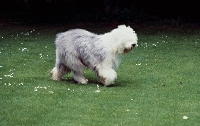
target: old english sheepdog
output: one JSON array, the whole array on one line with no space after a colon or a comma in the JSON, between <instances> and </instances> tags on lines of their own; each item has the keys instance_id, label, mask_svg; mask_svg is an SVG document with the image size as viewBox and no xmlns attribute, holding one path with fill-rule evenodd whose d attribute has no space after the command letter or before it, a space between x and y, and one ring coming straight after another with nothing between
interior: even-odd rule
<instances>
[{"instance_id":1,"label":"old english sheepdog","mask_svg":"<svg viewBox=\"0 0 200 126\"><path fill-rule=\"evenodd\" d=\"M100 35L95 34L82 29L74 29L58 34L55 41L56 47L56 62L54 67L51 72L51 78L54 80L60 81L64 75L70 73L72 70L74 80L78 83L87 84L88 80L84 76L84 70L86 67L96 72L97 77L99 82L106 86L113 85L116 78L117 78L117 74L115 70L117 69L121 61L123 54L127 53L137 46L137 42L138 38L135 32L130 26L126 27L125 25L121 25L115 29L110 32Z\"/></svg>"}]
</instances>

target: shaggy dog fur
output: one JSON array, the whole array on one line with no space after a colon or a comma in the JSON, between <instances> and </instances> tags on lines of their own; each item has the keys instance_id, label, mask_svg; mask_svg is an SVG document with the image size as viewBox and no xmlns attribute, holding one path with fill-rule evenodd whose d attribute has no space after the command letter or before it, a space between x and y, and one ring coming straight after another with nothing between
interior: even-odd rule
<instances>
[{"instance_id":1,"label":"shaggy dog fur","mask_svg":"<svg viewBox=\"0 0 200 126\"><path fill-rule=\"evenodd\" d=\"M51 79L60 81L64 75L72 71L73 75L75 81L82 84L87 84L88 80L83 76L85 67L89 68L95 71L96 74L99 81L106 86L112 85L117 77L117 74L115 70L119 65L123 56L123 54L128 52L132 50L133 48L137 46L137 35L133 29L124 25L120 25L115 29L110 32L100 35L95 34L82 29L75 29L71 30L58 34L55 41L56 47L56 63L54 67L51 72Z\"/></svg>"}]
</instances>

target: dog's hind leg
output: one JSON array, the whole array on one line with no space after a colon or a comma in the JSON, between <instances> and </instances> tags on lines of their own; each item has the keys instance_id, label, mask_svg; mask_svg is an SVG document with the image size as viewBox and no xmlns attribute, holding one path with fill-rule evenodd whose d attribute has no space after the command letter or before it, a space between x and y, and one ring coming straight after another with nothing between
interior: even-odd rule
<instances>
[{"instance_id":1,"label":"dog's hind leg","mask_svg":"<svg viewBox=\"0 0 200 126\"><path fill-rule=\"evenodd\" d=\"M77 60L76 64L74 64L73 68L72 72L73 70L73 77L76 82L82 84L87 84L88 82L88 78L87 80L84 76L84 71L85 67L82 63Z\"/></svg>"},{"instance_id":2,"label":"dog's hind leg","mask_svg":"<svg viewBox=\"0 0 200 126\"><path fill-rule=\"evenodd\" d=\"M88 83L88 79L85 78L82 71L81 72L79 71L80 72L74 71L73 74L74 80L78 83L83 84L87 84Z\"/></svg>"},{"instance_id":3,"label":"dog's hind leg","mask_svg":"<svg viewBox=\"0 0 200 126\"><path fill-rule=\"evenodd\" d=\"M70 68L69 70L62 62L61 64L62 56L61 58L58 52L58 50L56 50L56 63L54 68L52 69L51 74L51 79L59 81L61 81L63 76L68 73L70 72Z\"/></svg>"},{"instance_id":4,"label":"dog's hind leg","mask_svg":"<svg viewBox=\"0 0 200 126\"><path fill-rule=\"evenodd\" d=\"M51 74L51 79L59 81L61 81L63 76L71 71L63 64L60 64L58 65L52 69Z\"/></svg>"}]
</instances>

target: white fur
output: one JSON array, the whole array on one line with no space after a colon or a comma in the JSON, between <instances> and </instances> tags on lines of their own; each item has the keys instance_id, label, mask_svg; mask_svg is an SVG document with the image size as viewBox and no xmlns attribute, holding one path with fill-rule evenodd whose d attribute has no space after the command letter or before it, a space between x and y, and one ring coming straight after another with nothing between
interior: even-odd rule
<instances>
[{"instance_id":1,"label":"white fur","mask_svg":"<svg viewBox=\"0 0 200 126\"><path fill-rule=\"evenodd\" d=\"M98 80L106 86L110 86L108 85L114 84L114 80L117 78L117 74L114 69L108 68L110 67L106 68L108 67L103 67L101 70L100 68L97 75L100 80Z\"/></svg>"},{"instance_id":2,"label":"white fur","mask_svg":"<svg viewBox=\"0 0 200 126\"><path fill-rule=\"evenodd\" d=\"M112 85L117 78L117 74L115 71L118 67L121 61L123 54L128 52L132 50L133 46L137 47L137 35L133 29L124 25L120 25L115 29L110 32L100 35L95 34L81 29L76 29L70 30L66 32L58 34L55 42L56 46L56 63L54 68L52 69L51 74L52 79L60 81L64 75L72 71L73 73L74 80L81 84L85 84L89 81L83 75L84 68L87 67L95 71L99 81L106 86Z\"/></svg>"}]
</instances>

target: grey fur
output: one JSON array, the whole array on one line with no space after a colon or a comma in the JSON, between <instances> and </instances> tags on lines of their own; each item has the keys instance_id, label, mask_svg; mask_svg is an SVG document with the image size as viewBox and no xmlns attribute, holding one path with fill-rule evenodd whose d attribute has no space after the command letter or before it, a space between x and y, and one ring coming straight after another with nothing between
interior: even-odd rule
<instances>
[{"instance_id":1,"label":"grey fur","mask_svg":"<svg viewBox=\"0 0 200 126\"><path fill-rule=\"evenodd\" d=\"M85 30L79 29L73 29L75 30L70 30L66 32L58 34L55 42L56 44L57 52L57 56L59 56L61 60L56 63L57 65L64 64L67 66L69 66L66 64L72 64L74 65L70 65L69 69L73 71L76 71L80 69L78 66L85 66L87 63L87 67L94 69L96 65L97 64L98 64L104 60L106 56L106 49L99 43L101 43L100 40L99 35L94 34L89 32Z\"/></svg>"}]
</instances>

